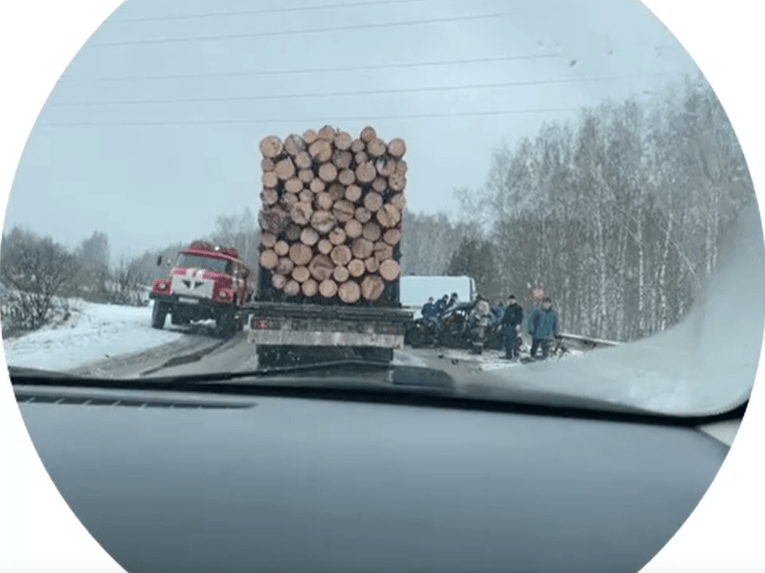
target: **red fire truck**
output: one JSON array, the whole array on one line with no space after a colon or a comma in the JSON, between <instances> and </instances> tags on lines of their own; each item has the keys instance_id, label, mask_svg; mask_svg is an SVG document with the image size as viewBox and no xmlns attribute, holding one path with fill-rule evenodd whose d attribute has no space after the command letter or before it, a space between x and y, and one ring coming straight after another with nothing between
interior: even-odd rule
<instances>
[{"instance_id":1,"label":"red fire truck","mask_svg":"<svg viewBox=\"0 0 765 573\"><path fill-rule=\"evenodd\" d=\"M196 241L179 253L168 278L153 281L150 297L153 301L152 327L162 329L169 313L172 324L180 325L203 320L215 320L218 331L229 336L242 328L245 317L242 313L242 307L251 301L254 277L249 268L242 262L236 249L229 247L216 246L203 241ZM157 264L162 265L162 257L158 258Z\"/></svg>"}]
</instances>

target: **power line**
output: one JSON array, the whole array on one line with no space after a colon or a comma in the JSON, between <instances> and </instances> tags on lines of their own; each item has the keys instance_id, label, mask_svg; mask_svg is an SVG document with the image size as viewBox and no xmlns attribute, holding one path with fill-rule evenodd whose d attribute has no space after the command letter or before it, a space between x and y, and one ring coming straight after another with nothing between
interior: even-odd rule
<instances>
[{"instance_id":1,"label":"power line","mask_svg":"<svg viewBox=\"0 0 765 573\"><path fill-rule=\"evenodd\" d=\"M496 18L510 14L504 11L503 13L450 17L409 21L327 27L325 28L304 29L289 31L275 31L204 36L131 40L103 43L85 44L87 48L120 46L129 45L170 43L179 42L209 41L225 39L236 39L319 33L345 31L359 29L388 28L402 26L409 26L484 19Z\"/></svg>"},{"instance_id":2,"label":"power line","mask_svg":"<svg viewBox=\"0 0 765 573\"><path fill-rule=\"evenodd\" d=\"M74 102L50 103L51 107L96 106L123 105L171 104L182 103L224 102L237 101L251 101L277 99L289 99L356 96L361 95L381 95L424 92L455 91L477 89L487 89L528 86L557 84L587 81L605 81L622 79L616 76L583 79L579 78L572 78L553 80L542 80L485 84L473 84L454 86L441 86L368 90L305 93L297 94L274 94L243 96L218 96L164 99L126 100Z\"/></svg>"},{"instance_id":3,"label":"power line","mask_svg":"<svg viewBox=\"0 0 765 573\"><path fill-rule=\"evenodd\" d=\"M338 72L420 67L458 65L494 62L557 58L558 54L530 54L524 55L476 58L456 60L371 64L353 66L321 67L284 70L266 70L231 72L218 72L187 74L163 74L143 76L132 76L61 79L60 83L104 82L111 81L158 80L193 79L199 78L264 76Z\"/></svg>"},{"instance_id":4,"label":"power line","mask_svg":"<svg viewBox=\"0 0 765 573\"><path fill-rule=\"evenodd\" d=\"M470 117L508 115L517 115L539 113L559 113L580 111L584 108L578 108L517 109L470 112L455 112L378 116L338 117L328 117L308 119L285 118L277 119L246 119L169 121L165 120L129 122L64 122L40 123L35 127L121 127L207 125L249 125L281 123L317 124L335 122L358 121L370 122L384 120L415 119L422 119L456 117Z\"/></svg>"},{"instance_id":5,"label":"power line","mask_svg":"<svg viewBox=\"0 0 765 573\"><path fill-rule=\"evenodd\" d=\"M410 4L423 2L428 0L380 0L378 1L338 3L313 6L309 6L286 8L274 8L251 10L243 10L202 14L193 14L166 16L154 16L127 18L120 18L106 21L110 24L115 24L141 22L179 20L198 19L214 17L243 16L247 15L270 14L296 12L315 11L330 9L337 9L404 4Z\"/></svg>"}]
</instances>

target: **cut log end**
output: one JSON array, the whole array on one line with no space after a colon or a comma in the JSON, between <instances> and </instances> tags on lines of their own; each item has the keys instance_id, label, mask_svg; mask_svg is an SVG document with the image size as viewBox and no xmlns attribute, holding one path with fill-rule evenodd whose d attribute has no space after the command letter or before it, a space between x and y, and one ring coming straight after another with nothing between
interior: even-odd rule
<instances>
[{"instance_id":1,"label":"cut log end","mask_svg":"<svg viewBox=\"0 0 765 573\"><path fill-rule=\"evenodd\" d=\"M394 157L398 159L402 158L406 152L406 146L404 140L400 138L393 138L388 145L388 152Z\"/></svg>"},{"instance_id":2,"label":"cut log end","mask_svg":"<svg viewBox=\"0 0 765 573\"><path fill-rule=\"evenodd\" d=\"M396 227L401 220L401 212L394 206L390 204L385 204L381 209L377 211L376 216L377 220L383 228L389 228Z\"/></svg>"},{"instance_id":3,"label":"cut log end","mask_svg":"<svg viewBox=\"0 0 765 573\"><path fill-rule=\"evenodd\" d=\"M351 220L354 216L355 210L353 204L348 201L344 200L340 200L334 204L333 213L337 220L341 223L346 223Z\"/></svg>"},{"instance_id":4,"label":"cut log end","mask_svg":"<svg viewBox=\"0 0 765 573\"><path fill-rule=\"evenodd\" d=\"M353 258L351 250L347 245L336 245L332 250L330 256L331 260L335 265L340 266L346 266Z\"/></svg>"},{"instance_id":5,"label":"cut log end","mask_svg":"<svg viewBox=\"0 0 765 573\"><path fill-rule=\"evenodd\" d=\"M309 222L313 214L313 208L309 202L301 201L293 206L290 212L290 217L295 224L302 226L306 226Z\"/></svg>"},{"instance_id":6,"label":"cut log end","mask_svg":"<svg viewBox=\"0 0 765 573\"><path fill-rule=\"evenodd\" d=\"M326 187L326 183L318 177L314 177L311 181L309 185L310 190L314 193L319 193L325 191Z\"/></svg>"},{"instance_id":7,"label":"cut log end","mask_svg":"<svg viewBox=\"0 0 765 573\"><path fill-rule=\"evenodd\" d=\"M325 255L319 254L314 257L311 261L308 268L312 277L320 282L330 278L334 269L334 265L329 257Z\"/></svg>"},{"instance_id":8,"label":"cut log end","mask_svg":"<svg viewBox=\"0 0 765 573\"><path fill-rule=\"evenodd\" d=\"M288 281L287 277L283 274L273 274L271 281L272 286L277 290L283 290Z\"/></svg>"},{"instance_id":9,"label":"cut log end","mask_svg":"<svg viewBox=\"0 0 765 573\"><path fill-rule=\"evenodd\" d=\"M318 172L319 178L326 183L330 183L335 181L337 177L338 173L338 169L332 162L327 162L320 165Z\"/></svg>"},{"instance_id":10,"label":"cut log end","mask_svg":"<svg viewBox=\"0 0 765 573\"><path fill-rule=\"evenodd\" d=\"M347 236L344 230L338 227L336 227L328 234L328 238L330 242L334 245L339 245L343 244L346 240Z\"/></svg>"},{"instance_id":11,"label":"cut log end","mask_svg":"<svg viewBox=\"0 0 765 573\"><path fill-rule=\"evenodd\" d=\"M297 176L289 179L284 183L284 188L286 192L296 194L303 190L303 181Z\"/></svg>"},{"instance_id":12,"label":"cut log end","mask_svg":"<svg viewBox=\"0 0 765 573\"><path fill-rule=\"evenodd\" d=\"M319 241L317 245L317 249L320 253L325 255L329 255L334 247L330 240L324 238Z\"/></svg>"},{"instance_id":13,"label":"cut log end","mask_svg":"<svg viewBox=\"0 0 765 573\"><path fill-rule=\"evenodd\" d=\"M318 210L313 213L310 223L312 228L316 230L320 235L325 235L331 231L336 226L337 220L336 216L328 211Z\"/></svg>"},{"instance_id":14,"label":"cut log end","mask_svg":"<svg viewBox=\"0 0 765 573\"><path fill-rule=\"evenodd\" d=\"M325 298L330 298L334 297L337 293L338 287L336 282L330 279L322 281L319 285L319 291L321 295Z\"/></svg>"},{"instance_id":15,"label":"cut log end","mask_svg":"<svg viewBox=\"0 0 765 573\"><path fill-rule=\"evenodd\" d=\"M289 257L295 265L307 265L310 261L313 255L312 250L310 247L302 243L295 243L289 247Z\"/></svg>"},{"instance_id":16,"label":"cut log end","mask_svg":"<svg viewBox=\"0 0 765 573\"><path fill-rule=\"evenodd\" d=\"M354 240L351 248L353 256L359 259L363 260L367 258L373 254L374 250L374 243L362 237L361 237Z\"/></svg>"},{"instance_id":17,"label":"cut log end","mask_svg":"<svg viewBox=\"0 0 765 573\"><path fill-rule=\"evenodd\" d=\"M359 259L354 259L349 262L347 267L350 274L353 278L358 278L364 275L366 271L366 267L364 261Z\"/></svg>"},{"instance_id":18,"label":"cut log end","mask_svg":"<svg viewBox=\"0 0 765 573\"><path fill-rule=\"evenodd\" d=\"M307 227L302 230L300 238L301 242L306 245L311 246L316 245L319 240L319 233L314 229L310 227Z\"/></svg>"},{"instance_id":19,"label":"cut log end","mask_svg":"<svg viewBox=\"0 0 765 573\"><path fill-rule=\"evenodd\" d=\"M395 280L399 277L400 271L399 264L394 260L390 259L384 261L380 264L379 273L382 278L387 282L391 282Z\"/></svg>"},{"instance_id":20,"label":"cut log end","mask_svg":"<svg viewBox=\"0 0 765 573\"><path fill-rule=\"evenodd\" d=\"M367 275L362 282L361 286L363 299L373 302L378 300L382 294L385 288L384 281L377 275Z\"/></svg>"},{"instance_id":21,"label":"cut log end","mask_svg":"<svg viewBox=\"0 0 765 573\"><path fill-rule=\"evenodd\" d=\"M297 266L293 268L291 275L292 279L302 284L303 283L310 278L310 273L308 268L304 266Z\"/></svg>"},{"instance_id":22,"label":"cut log end","mask_svg":"<svg viewBox=\"0 0 765 573\"><path fill-rule=\"evenodd\" d=\"M362 129L360 135L360 139L366 144L377 137L376 131L372 126L367 126Z\"/></svg>"},{"instance_id":23,"label":"cut log end","mask_svg":"<svg viewBox=\"0 0 765 573\"><path fill-rule=\"evenodd\" d=\"M307 279L302 285L302 293L307 297L314 297L318 292L318 282L312 278Z\"/></svg>"},{"instance_id":24,"label":"cut log end","mask_svg":"<svg viewBox=\"0 0 765 573\"><path fill-rule=\"evenodd\" d=\"M295 157L299 153L305 148L305 143L303 139L300 135L294 134L290 134L285 140L283 146L284 151L290 156Z\"/></svg>"},{"instance_id":25,"label":"cut log end","mask_svg":"<svg viewBox=\"0 0 765 573\"><path fill-rule=\"evenodd\" d=\"M284 287L283 291L289 296L295 296L299 294L301 290L301 285L293 279L287 282Z\"/></svg>"},{"instance_id":26,"label":"cut log end","mask_svg":"<svg viewBox=\"0 0 765 573\"><path fill-rule=\"evenodd\" d=\"M261 232L259 241L262 246L268 249L272 248L275 244L277 240L277 236L272 233L265 231Z\"/></svg>"},{"instance_id":27,"label":"cut log end","mask_svg":"<svg viewBox=\"0 0 765 573\"><path fill-rule=\"evenodd\" d=\"M363 229L362 223L356 219L351 219L345 224L345 228L344 228L346 236L351 239L355 239L361 237Z\"/></svg>"},{"instance_id":28,"label":"cut log end","mask_svg":"<svg viewBox=\"0 0 765 573\"><path fill-rule=\"evenodd\" d=\"M281 139L275 136L267 136L260 141L260 150L262 155L267 158L274 158L278 156L282 153L283 145Z\"/></svg>"},{"instance_id":29,"label":"cut log end","mask_svg":"<svg viewBox=\"0 0 765 573\"><path fill-rule=\"evenodd\" d=\"M355 173L356 179L360 182L365 184L370 183L374 180L377 175L376 168L371 162L367 161L362 161L356 168Z\"/></svg>"},{"instance_id":30,"label":"cut log end","mask_svg":"<svg viewBox=\"0 0 765 573\"><path fill-rule=\"evenodd\" d=\"M274 172L280 181L284 181L288 180L296 175L296 171L295 166L293 162L290 158L286 158L276 163L273 173Z\"/></svg>"},{"instance_id":31,"label":"cut log end","mask_svg":"<svg viewBox=\"0 0 765 573\"><path fill-rule=\"evenodd\" d=\"M345 191L345 199L351 203L355 203L359 201L362 196L362 190L360 186L354 185L348 185ZM355 181L355 174L354 179Z\"/></svg>"},{"instance_id":32,"label":"cut log end","mask_svg":"<svg viewBox=\"0 0 765 573\"><path fill-rule=\"evenodd\" d=\"M346 281L340 285L338 292L338 296L345 304L352 304L361 299L361 289L358 283L354 281Z\"/></svg>"},{"instance_id":33,"label":"cut log end","mask_svg":"<svg viewBox=\"0 0 765 573\"><path fill-rule=\"evenodd\" d=\"M372 214L369 210L364 207L358 207L355 211L354 216L359 222L364 223L369 222L372 218Z\"/></svg>"},{"instance_id":34,"label":"cut log end","mask_svg":"<svg viewBox=\"0 0 765 573\"><path fill-rule=\"evenodd\" d=\"M318 136L317 132L316 131L312 129L307 129L303 134L303 139L305 143L309 145L313 143L317 140Z\"/></svg>"},{"instance_id":35,"label":"cut log end","mask_svg":"<svg viewBox=\"0 0 765 573\"><path fill-rule=\"evenodd\" d=\"M377 212L383 205L383 197L378 193L373 191L366 194L364 198L364 206L369 212L373 213Z\"/></svg>"},{"instance_id":36,"label":"cut log end","mask_svg":"<svg viewBox=\"0 0 765 573\"><path fill-rule=\"evenodd\" d=\"M379 269L379 264L378 260L374 257L369 257L364 261L367 273L376 273Z\"/></svg>"},{"instance_id":37,"label":"cut log end","mask_svg":"<svg viewBox=\"0 0 765 573\"><path fill-rule=\"evenodd\" d=\"M290 275L295 266L293 262L287 257L281 257L275 271L277 273L285 276Z\"/></svg>"},{"instance_id":38,"label":"cut log end","mask_svg":"<svg viewBox=\"0 0 765 573\"><path fill-rule=\"evenodd\" d=\"M338 284L342 284L350 278L350 274L347 268L343 266L336 266L333 272L333 278Z\"/></svg>"},{"instance_id":39,"label":"cut log end","mask_svg":"<svg viewBox=\"0 0 765 573\"><path fill-rule=\"evenodd\" d=\"M384 155L387 151L387 147L385 143L381 138L375 137L368 142L366 147L366 151L370 157L378 158Z\"/></svg>"},{"instance_id":40,"label":"cut log end","mask_svg":"<svg viewBox=\"0 0 765 573\"><path fill-rule=\"evenodd\" d=\"M289 246L287 242L282 240L278 240L275 244L273 248L274 252L280 257L286 256L289 251Z\"/></svg>"},{"instance_id":41,"label":"cut log end","mask_svg":"<svg viewBox=\"0 0 765 573\"><path fill-rule=\"evenodd\" d=\"M378 240L382 234L380 226L376 223L371 221L363 225L362 232L362 236L366 239L373 242Z\"/></svg>"},{"instance_id":42,"label":"cut log end","mask_svg":"<svg viewBox=\"0 0 765 573\"><path fill-rule=\"evenodd\" d=\"M338 149L342 151L349 150L353 141L352 137L347 133L342 131L337 133L334 139L334 146Z\"/></svg>"},{"instance_id":43,"label":"cut log end","mask_svg":"<svg viewBox=\"0 0 765 573\"><path fill-rule=\"evenodd\" d=\"M400 242L401 236L401 231L397 229L393 228L385 231L383 238L384 242L391 246L396 246Z\"/></svg>"},{"instance_id":44,"label":"cut log end","mask_svg":"<svg viewBox=\"0 0 765 573\"><path fill-rule=\"evenodd\" d=\"M346 187L352 186L356 179L355 173L352 169L348 168L343 168L339 173L337 179L340 184Z\"/></svg>"},{"instance_id":45,"label":"cut log end","mask_svg":"<svg viewBox=\"0 0 765 573\"><path fill-rule=\"evenodd\" d=\"M267 171L262 174L261 180L264 188L276 188L279 181L278 177L274 171Z\"/></svg>"},{"instance_id":46,"label":"cut log end","mask_svg":"<svg viewBox=\"0 0 765 573\"><path fill-rule=\"evenodd\" d=\"M270 270L275 269L279 261L279 257L274 250L270 249L266 249L261 253L260 258L260 265L264 268Z\"/></svg>"}]
</instances>

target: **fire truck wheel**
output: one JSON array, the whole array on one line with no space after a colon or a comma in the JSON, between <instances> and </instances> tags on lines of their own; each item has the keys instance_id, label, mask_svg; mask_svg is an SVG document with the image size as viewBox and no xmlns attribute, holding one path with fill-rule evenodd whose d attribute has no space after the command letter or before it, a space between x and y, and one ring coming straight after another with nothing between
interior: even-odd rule
<instances>
[{"instance_id":1,"label":"fire truck wheel","mask_svg":"<svg viewBox=\"0 0 765 573\"><path fill-rule=\"evenodd\" d=\"M152 311L152 327L156 329L161 329L164 327L165 321L168 311L168 309L166 305L159 302L155 301Z\"/></svg>"}]
</instances>

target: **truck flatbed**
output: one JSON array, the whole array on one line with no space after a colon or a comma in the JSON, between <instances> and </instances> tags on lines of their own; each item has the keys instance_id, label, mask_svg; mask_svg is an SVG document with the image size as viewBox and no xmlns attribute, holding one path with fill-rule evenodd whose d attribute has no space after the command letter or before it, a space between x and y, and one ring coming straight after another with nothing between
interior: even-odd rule
<instances>
[{"instance_id":1,"label":"truck flatbed","mask_svg":"<svg viewBox=\"0 0 765 573\"><path fill-rule=\"evenodd\" d=\"M253 301L242 307L242 311L251 316L275 317L302 319L336 319L341 320L398 322L405 323L412 318L412 312L403 307L393 307L342 305L300 304L272 302L261 302Z\"/></svg>"},{"instance_id":2,"label":"truck flatbed","mask_svg":"<svg viewBox=\"0 0 765 573\"><path fill-rule=\"evenodd\" d=\"M400 307L325 304L266 302L254 301L242 308L248 316L249 325L248 342L256 345L259 361L262 365L288 362L308 352L326 357L338 352L355 351L364 358L387 362L392 361L394 349L403 349L406 324L412 317L411 311Z\"/></svg>"}]
</instances>

